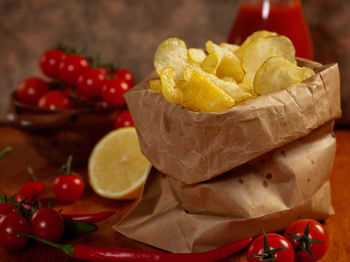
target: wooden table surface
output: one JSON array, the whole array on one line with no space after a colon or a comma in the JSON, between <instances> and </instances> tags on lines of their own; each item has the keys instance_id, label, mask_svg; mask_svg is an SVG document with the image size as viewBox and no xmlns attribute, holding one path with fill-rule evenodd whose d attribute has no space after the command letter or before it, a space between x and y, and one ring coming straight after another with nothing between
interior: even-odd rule
<instances>
[{"instance_id":1,"label":"wooden table surface","mask_svg":"<svg viewBox=\"0 0 350 262\"><path fill-rule=\"evenodd\" d=\"M336 130L337 144L337 151L333 171L331 177L332 196L333 204L336 214L328 218L324 224L329 231L331 240L329 249L326 255L321 261L325 262L335 261L339 262L344 261L350 261L350 210L349 206L350 196L350 130ZM53 180L57 174L59 168L48 163L33 150L30 146L26 144L20 132L6 127L0 127L0 150L6 146L10 146L14 149L10 154L0 161L0 168L1 172L0 181L1 194L11 195L18 190L21 185L30 180L26 170L29 165L33 167L38 177L46 186L46 192L43 199L53 199L52 184ZM89 186L86 181L86 188L81 199L73 204L63 205L60 203L54 202L55 207L63 207L63 212L70 213L87 213L113 209L117 211L113 217L98 223L99 229L95 232L72 239L68 239L65 243L77 243L101 246L119 247L149 250L156 250L151 247L127 238L116 232L112 229L112 225L135 204L135 201L121 201L104 199L95 195ZM0 247L0 262L33 261L58 261L62 262L67 261L75 261L56 249L38 244L32 243L27 247L20 251L6 251ZM225 260L233 262L240 261L246 261L244 252L242 251ZM87 174L85 169L77 170L86 180Z\"/></svg>"}]
</instances>

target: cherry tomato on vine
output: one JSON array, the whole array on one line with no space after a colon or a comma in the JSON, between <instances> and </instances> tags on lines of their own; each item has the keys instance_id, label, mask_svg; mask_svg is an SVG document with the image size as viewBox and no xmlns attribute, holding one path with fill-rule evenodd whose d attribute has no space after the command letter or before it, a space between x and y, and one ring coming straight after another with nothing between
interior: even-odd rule
<instances>
[{"instance_id":1,"label":"cherry tomato on vine","mask_svg":"<svg viewBox=\"0 0 350 262\"><path fill-rule=\"evenodd\" d=\"M29 201L43 194L44 190L44 186L42 182L36 181L30 181L26 183L25 183L19 190L16 196L15 197L15 201L19 202L20 201L24 200L25 198Z\"/></svg>"},{"instance_id":2,"label":"cherry tomato on vine","mask_svg":"<svg viewBox=\"0 0 350 262\"><path fill-rule=\"evenodd\" d=\"M62 174L57 177L54 181L53 189L56 197L58 199L65 202L73 202L79 199L81 196L84 190L84 183L82 179L77 175L73 174L68 175Z\"/></svg>"},{"instance_id":3,"label":"cherry tomato on vine","mask_svg":"<svg viewBox=\"0 0 350 262\"><path fill-rule=\"evenodd\" d=\"M40 108L52 110L65 109L73 109L74 107L74 102L72 98L69 95L62 91L56 90L52 90L54 91L50 91L41 97L38 102L38 107Z\"/></svg>"},{"instance_id":4,"label":"cherry tomato on vine","mask_svg":"<svg viewBox=\"0 0 350 262\"><path fill-rule=\"evenodd\" d=\"M135 79L133 74L130 70L123 68L116 70L113 74L118 77L116 78L120 78L124 79L129 85L131 89L135 84Z\"/></svg>"},{"instance_id":5,"label":"cherry tomato on vine","mask_svg":"<svg viewBox=\"0 0 350 262\"><path fill-rule=\"evenodd\" d=\"M64 233L64 227L65 229L64 221L61 215L56 211L50 208L44 208L36 211L32 216L30 220L31 231L33 235L55 242L59 241L62 237Z\"/></svg>"},{"instance_id":6,"label":"cherry tomato on vine","mask_svg":"<svg viewBox=\"0 0 350 262\"><path fill-rule=\"evenodd\" d=\"M48 83L41 79L36 77L30 77L21 82L18 86L16 90L16 96L17 100L25 104L30 105L36 106L38 102L39 99L50 90L50 87Z\"/></svg>"},{"instance_id":7,"label":"cherry tomato on vine","mask_svg":"<svg viewBox=\"0 0 350 262\"><path fill-rule=\"evenodd\" d=\"M8 214L0 219L0 245L6 249L12 250L16 250L22 248L26 245L28 241L28 237L18 235L18 233L23 233L30 234L31 232L30 224L26 220L25 218L17 214Z\"/></svg>"},{"instance_id":8,"label":"cherry tomato on vine","mask_svg":"<svg viewBox=\"0 0 350 262\"><path fill-rule=\"evenodd\" d=\"M74 174L71 172L71 168L72 156L69 156L67 163L63 166L62 171L63 169L62 174L59 175L54 181L53 186L53 190L56 197L58 199L65 202L73 202L79 199L81 196L84 190L84 181L78 175Z\"/></svg>"},{"instance_id":9,"label":"cherry tomato on vine","mask_svg":"<svg viewBox=\"0 0 350 262\"><path fill-rule=\"evenodd\" d=\"M304 262L308 262L315 261L320 259L324 256L327 251L329 244L329 236L327 231L322 224L314 220L310 219L301 219L291 224L285 231L284 235L290 242L294 248L296 261ZM313 255L316 259L311 256Z\"/></svg>"},{"instance_id":10,"label":"cherry tomato on vine","mask_svg":"<svg viewBox=\"0 0 350 262\"><path fill-rule=\"evenodd\" d=\"M67 55L65 52L59 50L53 49L51 49L46 51L41 55L40 60L40 66L42 71L46 76L51 78L54 79L59 79L59 66L61 62L65 59L66 59Z\"/></svg>"},{"instance_id":11,"label":"cherry tomato on vine","mask_svg":"<svg viewBox=\"0 0 350 262\"><path fill-rule=\"evenodd\" d=\"M286 262L294 262L294 252L293 248L287 239L280 235L272 233L267 234L263 233L263 235L261 235L252 241L248 248L247 253L247 258L248 262L260 262L265 261Z\"/></svg>"},{"instance_id":12,"label":"cherry tomato on vine","mask_svg":"<svg viewBox=\"0 0 350 262\"><path fill-rule=\"evenodd\" d=\"M96 99L101 97L101 90L103 85L105 81L105 77L106 75L99 69L87 69L80 75L78 79L77 86L79 93L88 98L92 99Z\"/></svg>"},{"instance_id":13,"label":"cherry tomato on vine","mask_svg":"<svg viewBox=\"0 0 350 262\"><path fill-rule=\"evenodd\" d=\"M89 62L83 57L79 55L74 54L68 56L60 63L59 68L59 77L63 82L67 84L71 84L75 85L77 81L79 76L90 66Z\"/></svg>"},{"instance_id":14,"label":"cherry tomato on vine","mask_svg":"<svg viewBox=\"0 0 350 262\"><path fill-rule=\"evenodd\" d=\"M0 203L0 218L1 218L8 214L16 214L17 212L17 208L13 205L9 203Z\"/></svg>"},{"instance_id":15,"label":"cherry tomato on vine","mask_svg":"<svg viewBox=\"0 0 350 262\"><path fill-rule=\"evenodd\" d=\"M123 96L130 88L129 84L123 79L121 78L113 78L106 81L102 88L102 99L109 105L115 107L121 107L125 104L125 100Z\"/></svg>"},{"instance_id":16,"label":"cherry tomato on vine","mask_svg":"<svg viewBox=\"0 0 350 262\"><path fill-rule=\"evenodd\" d=\"M126 110L122 110L117 116L115 120L114 126L116 130L117 129L123 127L125 127L134 126L134 125L130 112Z\"/></svg>"}]
</instances>

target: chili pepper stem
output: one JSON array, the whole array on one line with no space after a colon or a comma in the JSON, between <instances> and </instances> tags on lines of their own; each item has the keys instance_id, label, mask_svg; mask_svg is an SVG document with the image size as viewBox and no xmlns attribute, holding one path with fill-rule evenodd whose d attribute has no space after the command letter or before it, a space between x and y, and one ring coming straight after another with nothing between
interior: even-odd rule
<instances>
[{"instance_id":1,"label":"chili pepper stem","mask_svg":"<svg viewBox=\"0 0 350 262\"><path fill-rule=\"evenodd\" d=\"M44 243L50 246L57 248L61 250L68 255L68 256L73 257L73 256L75 245L65 245L53 242L36 236L28 234L23 233L19 233L18 235L22 235L27 237L35 239Z\"/></svg>"},{"instance_id":2,"label":"chili pepper stem","mask_svg":"<svg viewBox=\"0 0 350 262\"><path fill-rule=\"evenodd\" d=\"M0 153L0 160L2 158L7 154L12 151L12 147L8 146L9 147L5 147Z\"/></svg>"}]
</instances>

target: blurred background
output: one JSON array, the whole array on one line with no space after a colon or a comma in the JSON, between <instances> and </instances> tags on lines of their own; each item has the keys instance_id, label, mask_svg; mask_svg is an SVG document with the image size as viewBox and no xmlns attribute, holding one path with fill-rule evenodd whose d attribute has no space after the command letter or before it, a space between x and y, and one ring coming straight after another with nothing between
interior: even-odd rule
<instances>
[{"instance_id":1,"label":"blurred background","mask_svg":"<svg viewBox=\"0 0 350 262\"><path fill-rule=\"evenodd\" d=\"M90 55L101 54L101 60L107 62L113 62L132 71L138 83L153 70L153 55L159 43L166 38L175 36L184 40L189 47L203 47L205 42L209 39L218 43L226 41L236 14L239 1L231 0L96 0L0 0L0 76L1 80L0 91L0 120L2 119L9 105L9 95L24 78L31 76L38 76L43 77L38 66L40 55L46 50L52 47L59 41L77 47L85 47ZM314 45L314 60L323 63L339 63L341 73L343 118L339 121L337 125L350 125L350 0L302 0L304 13L311 32Z\"/></svg>"}]
</instances>

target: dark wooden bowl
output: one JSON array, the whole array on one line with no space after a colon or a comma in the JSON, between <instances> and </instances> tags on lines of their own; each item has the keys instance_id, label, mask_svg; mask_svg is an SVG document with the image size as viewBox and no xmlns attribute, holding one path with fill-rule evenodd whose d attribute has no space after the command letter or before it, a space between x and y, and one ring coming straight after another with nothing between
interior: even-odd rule
<instances>
[{"instance_id":1,"label":"dark wooden bowl","mask_svg":"<svg viewBox=\"0 0 350 262\"><path fill-rule=\"evenodd\" d=\"M78 166L86 166L91 150L99 139L114 128L114 121L120 109L109 107L102 103L98 103L92 108L85 108L69 110L58 110L52 111L26 105L17 101L13 93L11 99L11 106L9 111L6 115L6 123L10 126L20 130L28 144L32 145L36 151L50 162L59 165L65 163L69 155L73 155L73 165Z\"/></svg>"}]
</instances>

